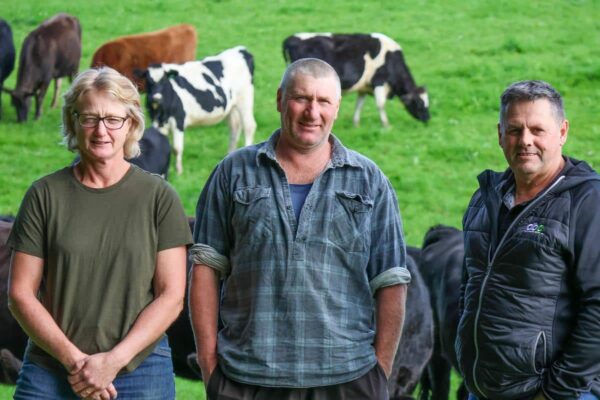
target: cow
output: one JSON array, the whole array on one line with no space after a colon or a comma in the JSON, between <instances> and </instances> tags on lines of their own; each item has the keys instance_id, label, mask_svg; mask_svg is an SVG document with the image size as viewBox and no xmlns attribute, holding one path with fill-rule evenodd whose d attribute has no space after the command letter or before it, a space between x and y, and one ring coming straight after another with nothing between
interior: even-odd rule
<instances>
[{"instance_id":1,"label":"cow","mask_svg":"<svg viewBox=\"0 0 600 400\"><path fill-rule=\"evenodd\" d=\"M173 133L173 148L176 158L176 168L178 175L183 172L182 157L184 142L184 129L190 126L201 125L213 125L227 118L230 131L229 152L235 150L241 131L244 131L246 145L250 145L253 141L256 125L253 113L254 95L253 77L254 67L253 57L242 45L225 51L215 56L207 57L200 61L194 61L181 64L161 64L149 66L146 73L147 105L153 125L166 135Z\"/></svg>"},{"instance_id":2,"label":"cow","mask_svg":"<svg viewBox=\"0 0 600 400\"><path fill-rule=\"evenodd\" d=\"M283 43L284 60L289 63L302 58L316 58L324 60L334 68L340 77L343 93L357 92L358 96L353 121L355 126L359 125L361 111L367 94L374 95L382 126L388 128L389 123L385 110L385 101L397 95L410 114L418 120L425 122L430 119L428 94L426 88L417 86L405 62L401 46L390 38L380 33L360 34L304 33L297 33L286 38Z\"/></svg>"},{"instance_id":3,"label":"cow","mask_svg":"<svg viewBox=\"0 0 600 400\"><path fill-rule=\"evenodd\" d=\"M171 151L168 138L154 127L150 127L145 129L142 137L139 142L141 153L138 157L127 160L131 163L136 165L144 170L161 176L166 179L168 178L168 171L170 163L170 155ZM81 159L78 155L73 161L71 165L76 164Z\"/></svg>"},{"instance_id":4,"label":"cow","mask_svg":"<svg viewBox=\"0 0 600 400\"><path fill-rule=\"evenodd\" d=\"M27 337L8 309L8 280L11 250L6 244L6 241L13 224L14 218L10 217L0 217L0 328L1 332L0 337L0 383L11 384L15 383L21 364L27 341Z\"/></svg>"},{"instance_id":5,"label":"cow","mask_svg":"<svg viewBox=\"0 0 600 400\"><path fill-rule=\"evenodd\" d=\"M421 381L421 391L420 400L447 400L449 395L451 368L454 367L458 372L456 354L454 345L459 317L459 290L461 282L464 252L462 232L455 228L442 225L438 225L429 229L424 238L421 255L420 271L429 289L435 324L435 340L433 354ZM457 400L466 400L468 396L465 386L461 384L456 395Z\"/></svg>"},{"instance_id":6,"label":"cow","mask_svg":"<svg viewBox=\"0 0 600 400\"><path fill-rule=\"evenodd\" d=\"M400 344L394 360L391 374L388 381L388 389L391 400L406 400L413 399L411 394L415 388L432 354L434 343L434 324L428 290L420 273L417 261L420 249L409 247L407 251L407 268L411 274L412 279L407 292L405 319Z\"/></svg>"},{"instance_id":7,"label":"cow","mask_svg":"<svg viewBox=\"0 0 600 400\"><path fill-rule=\"evenodd\" d=\"M4 82L14 69L15 59L15 50L12 32L9 24L4 20L0 18L0 120L2 116L1 94Z\"/></svg>"},{"instance_id":8,"label":"cow","mask_svg":"<svg viewBox=\"0 0 600 400\"><path fill-rule=\"evenodd\" d=\"M145 89L145 80L139 76L149 65L159 63L182 63L196 59L197 35L195 28L187 24L181 24L156 31L125 36L109 41L98 48L93 55L91 65L93 67L108 66L116 70L133 81L142 93Z\"/></svg>"},{"instance_id":9,"label":"cow","mask_svg":"<svg viewBox=\"0 0 600 400\"><path fill-rule=\"evenodd\" d=\"M54 79L54 95L52 100L51 107L56 107L57 98L61 83L61 77L68 77L72 79L78 71L81 54L81 29L78 19L65 13L60 13L46 20L26 37L23 43L20 54L16 88L12 90L3 89L12 95L12 103L16 109L18 122L26 121L32 95L35 96L36 104L35 120L40 118L42 103L50 82Z\"/></svg>"}]
</instances>

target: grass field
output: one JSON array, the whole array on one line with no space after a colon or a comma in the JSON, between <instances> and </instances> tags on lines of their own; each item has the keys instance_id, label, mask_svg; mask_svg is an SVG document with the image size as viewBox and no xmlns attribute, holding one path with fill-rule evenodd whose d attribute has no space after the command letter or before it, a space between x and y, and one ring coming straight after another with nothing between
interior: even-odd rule
<instances>
[{"instance_id":1,"label":"grass field","mask_svg":"<svg viewBox=\"0 0 600 400\"><path fill-rule=\"evenodd\" d=\"M280 44L286 36L301 31L382 32L397 40L404 49L406 60L418 84L426 85L429 91L432 117L427 126L412 119L395 98L387 104L387 109L392 127L386 130L381 129L373 100L366 101L360 128L353 128L351 121L355 98L352 94L345 98L334 131L344 143L372 158L389 177L398 194L407 242L418 247L427 228L438 223L458 226L469 198L476 187L476 175L485 168L504 169L505 162L497 144L496 129L499 95L510 82L523 79L541 79L549 81L563 94L571 129L565 152L600 168L600 147L596 138L600 135L600 24L597 18L600 6L598 0L548 1L436 1L416 0L412 2L344 0L290 2L229 0L196 2L190 1L133 0L121 3L99 0L90 5L84 2L18 0L3 2L1 16L12 25L17 48L29 31L46 18L62 10L79 17L83 28L83 54L81 69L88 66L94 50L106 41L120 35L149 31L184 22L195 26L199 35L198 58L241 44L245 45L255 56L255 114L258 125L256 140L264 140L279 124L275 107L276 88L284 66ZM15 214L26 189L33 180L69 163L73 156L59 144L60 112L49 108L49 92L41 120L18 125L7 95L3 96L3 119L0 123L0 214ZM187 213L193 215L198 195L210 171L225 154L228 140L227 126L222 124L209 128L189 129L186 133L183 176L177 176L172 168L171 182L181 196ZM201 386L180 380L178 384L179 399L197 398ZM6 82L7 87L15 87L16 70ZM0 396L9 392L0 387Z\"/></svg>"}]
</instances>

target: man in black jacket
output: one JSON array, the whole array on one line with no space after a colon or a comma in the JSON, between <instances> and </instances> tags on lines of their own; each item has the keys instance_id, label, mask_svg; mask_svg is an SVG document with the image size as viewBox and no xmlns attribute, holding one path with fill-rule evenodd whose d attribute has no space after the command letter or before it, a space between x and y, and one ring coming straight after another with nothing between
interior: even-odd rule
<instances>
[{"instance_id":1,"label":"man in black jacket","mask_svg":"<svg viewBox=\"0 0 600 400\"><path fill-rule=\"evenodd\" d=\"M511 84L502 95L498 131L499 143L510 166L504 173L485 171L478 177L480 186L473 197L463 219L465 253L461 302L461 315L456 346L459 365L472 399L597 399L600 395L600 236L600 176L585 163L562 155L562 148L567 138L569 122L565 119L561 95L547 83L539 81L525 81Z\"/></svg>"}]
</instances>

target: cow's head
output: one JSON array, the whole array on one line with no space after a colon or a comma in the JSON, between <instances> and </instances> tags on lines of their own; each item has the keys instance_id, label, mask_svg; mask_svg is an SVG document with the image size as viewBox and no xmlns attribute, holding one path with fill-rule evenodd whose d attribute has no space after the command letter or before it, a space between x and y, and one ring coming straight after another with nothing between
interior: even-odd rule
<instances>
[{"instance_id":1,"label":"cow's head","mask_svg":"<svg viewBox=\"0 0 600 400\"><path fill-rule=\"evenodd\" d=\"M13 90L3 88L2 90L10 94L11 96L11 102L16 109L17 117L17 122L22 122L26 121L29 109L31 102L31 98L33 94L23 92L17 89Z\"/></svg>"},{"instance_id":2,"label":"cow's head","mask_svg":"<svg viewBox=\"0 0 600 400\"><path fill-rule=\"evenodd\" d=\"M428 95L427 91L425 87L418 87L413 91L408 93L400 96L402 102L405 106L408 112L415 118L421 121L426 122L430 119L429 108L429 102Z\"/></svg>"},{"instance_id":3,"label":"cow's head","mask_svg":"<svg viewBox=\"0 0 600 400\"><path fill-rule=\"evenodd\" d=\"M161 117L164 112L164 97L171 87L169 80L178 75L178 71L164 69L161 65L151 65L145 73L147 97L146 106L151 119L155 122L160 122Z\"/></svg>"}]
</instances>

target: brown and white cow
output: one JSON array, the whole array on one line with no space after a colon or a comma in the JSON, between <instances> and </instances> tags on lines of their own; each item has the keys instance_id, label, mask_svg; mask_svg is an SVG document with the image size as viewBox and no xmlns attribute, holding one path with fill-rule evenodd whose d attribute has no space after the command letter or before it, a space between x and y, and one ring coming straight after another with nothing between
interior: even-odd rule
<instances>
[{"instance_id":1,"label":"brown and white cow","mask_svg":"<svg viewBox=\"0 0 600 400\"><path fill-rule=\"evenodd\" d=\"M182 63L196 59L197 33L193 26L186 24L182 24L156 31L120 37L104 44L97 49L93 56L91 66L96 67L105 65L113 68L133 81L141 91L145 91L145 82L139 73L145 71L149 65L157 63Z\"/></svg>"},{"instance_id":2,"label":"brown and white cow","mask_svg":"<svg viewBox=\"0 0 600 400\"><path fill-rule=\"evenodd\" d=\"M405 62L403 53L400 45L390 38L380 33L360 34L303 33L298 33L285 39L283 43L283 53L287 62L292 62L302 58L317 58L325 61L333 67L340 77L343 92L359 92L353 120L355 125L359 124L361 110L367 94L374 95L381 122L384 127L390 126L385 110L385 103L388 98L398 96L410 114L418 120L425 122L430 119L428 94L425 88L417 86Z\"/></svg>"},{"instance_id":3,"label":"brown and white cow","mask_svg":"<svg viewBox=\"0 0 600 400\"><path fill-rule=\"evenodd\" d=\"M81 54L81 29L78 19L65 13L60 13L46 20L26 37L21 48L16 88L13 90L3 89L12 95L12 103L16 109L18 122L26 121L32 96L35 96L36 103L35 120L40 117L43 100L51 80L54 79L55 89L51 105L55 107L62 77L68 77L72 79L78 71Z\"/></svg>"}]
</instances>

